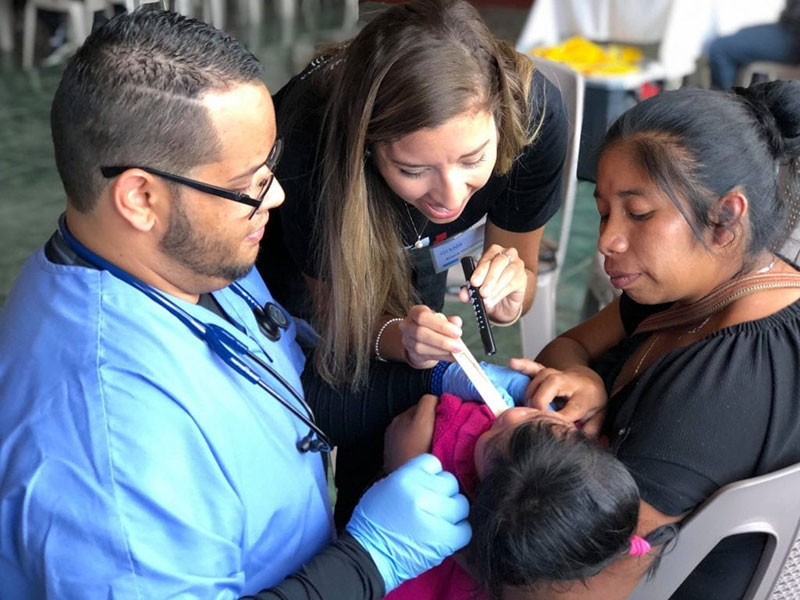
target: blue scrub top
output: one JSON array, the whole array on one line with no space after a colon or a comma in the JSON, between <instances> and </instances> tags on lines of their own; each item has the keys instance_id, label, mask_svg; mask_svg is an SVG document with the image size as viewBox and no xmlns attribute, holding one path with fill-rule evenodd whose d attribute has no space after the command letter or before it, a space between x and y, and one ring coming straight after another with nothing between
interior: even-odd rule
<instances>
[{"instance_id":1,"label":"blue scrub top","mask_svg":"<svg viewBox=\"0 0 800 600\"><path fill-rule=\"evenodd\" d=\"M50 263L41 248L27 261L0 314L0 580L1 598L234 598L275 584L320 551L334 536L325 476L319 454L298 452L294 444L309 430L281 404L228 367L178 319L142 293L104 271ZM202 321L221 325L263 358L266 350L276 369L299 391L304 358L296 341L293 322L277 343L261 336L249 305L228 287L213 294L226 313L245 328L249 336L202 307L174 299L182 308ZM273 299L255 270L239 282L262 304ZM265 372L262 378L278 391L283 388Z\"/></svg>"}]
</instances>

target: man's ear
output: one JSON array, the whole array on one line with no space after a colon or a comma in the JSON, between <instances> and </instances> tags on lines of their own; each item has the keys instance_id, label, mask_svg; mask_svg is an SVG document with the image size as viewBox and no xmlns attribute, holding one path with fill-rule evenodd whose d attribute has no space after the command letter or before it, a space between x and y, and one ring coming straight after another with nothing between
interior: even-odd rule
<instances>
[{"instance_id":1,"label":"man's ear","mask_svg":"<svg viewBox=\"0 0 800 600\"><path fill-rule=\"evenodd\" d=\"M151 231L155 225L159 214L167 204L170 193L169 186L158 178L140 169L130 169L117 176L112 188L112 198L115 209L133 228L143 232Z\"/></svg>"},{"instance_id":2,"label":"man's ear","mask_svg":"<svg viewBox=\"0 0 800 600\"><path fill-rule=\"evenodd\" d=\"M744 231L745 219L749 207L747 198L740 190L736 189L726 194L718 200L715 213L712 217L713 236L712 241L716 246L727 247L739 236L741 237Z\"/></svg>"}]
</instances>

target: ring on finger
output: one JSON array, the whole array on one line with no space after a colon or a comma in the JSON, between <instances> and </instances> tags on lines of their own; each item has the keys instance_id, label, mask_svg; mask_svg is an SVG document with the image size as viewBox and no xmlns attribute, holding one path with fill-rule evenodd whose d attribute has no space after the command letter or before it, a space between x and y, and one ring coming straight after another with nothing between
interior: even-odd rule
<instances>
[{"instance_id":1,"label":"ring on finger","mask_svg":"<svg viewBox=\"0 0 800 600\"><path fill-rule=\"evenodd\" d=\"M508 261L509 263L513 262L513 258L504 250L502 250L497 254L500 254L504 256Z\"/></svg>"}]
</instances>

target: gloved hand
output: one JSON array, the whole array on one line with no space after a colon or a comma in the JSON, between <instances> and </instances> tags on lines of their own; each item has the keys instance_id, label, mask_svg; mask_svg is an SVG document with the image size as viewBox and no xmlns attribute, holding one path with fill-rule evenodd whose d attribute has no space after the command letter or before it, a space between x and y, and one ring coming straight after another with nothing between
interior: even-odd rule
<instances>
[{"instance_id":1,"label":"gloved hand","mask_svg":"<svg viewBox=\"0 0 800 600\"><path fill-rule=\"evenodd\" d=\"M346 529L370 554L384 580L387 593L403 582L437 565L445 558L466 545L471 537L471 528L466 519L470 510L467 499L458 492L458 483L453 475L443 470L438 459L431 454L424 454L412 459L395 471L369 488L356 507Z\"/></svg>"},{"instance_id":2,"label":"gloved hand","mask_svg":"<svg viewBox=\"0 0 800 600\"><path fill-rule=\"evenodd\" d=\"M531 380L528 376L513 369L481 361L481 366L510 408L525 404L525 392ZM458 396L463 400L481 401L481 397L477 390L457 363L451 363L444 372L442 379L442 391Z\"/></svg>"}]
</instances>

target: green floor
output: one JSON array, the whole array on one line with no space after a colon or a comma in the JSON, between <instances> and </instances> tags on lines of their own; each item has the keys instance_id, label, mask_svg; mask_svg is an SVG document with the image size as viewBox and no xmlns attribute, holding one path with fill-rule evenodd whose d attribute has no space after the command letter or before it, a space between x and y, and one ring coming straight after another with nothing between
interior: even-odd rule
<instances>
[{"instance_id":1,"label":"green floor","mask_svg":"<svg viewBox=\"0 0 800 600\"><path fill-rule=\"evenodd\" d=\"M55 227L64 202L59 180L55 169L49 131L49 106L61 73L62 66L44 68L28 73L21 71L19 50L20 34L17 30L17 50L13 53L0 53L0 208L0 303L5 298L22 263L31 252L46 240ZM356 27L342 24L342 6L335 2L327 2L315 15L299 15L290 35L266 14L263 27L237 26L240 20L236 14L228 14L229 30L243 39L265 64L265 81L272 91L276 90L310 58L316 44L348 37ZM588 265L595 246L597 221L590 183L580 183L567 256L558 289L558 330L562 331L577 322L583 302ZM488 7L480 9L490 27L498 36L513 42L524 19L525 11L504 7ZM491 360L501 362L522 353L518 327L495 330L498 352ZM479 358L483 358L477 331L468 324L465 328L467 341ZM466 322L474 323L468 306L449 303L446 311L462 314ZM362 3L359 25L381 6L374 3ZM556 221L547 227L556 232L558 226Z\"/></svg>"}]
</instances>

